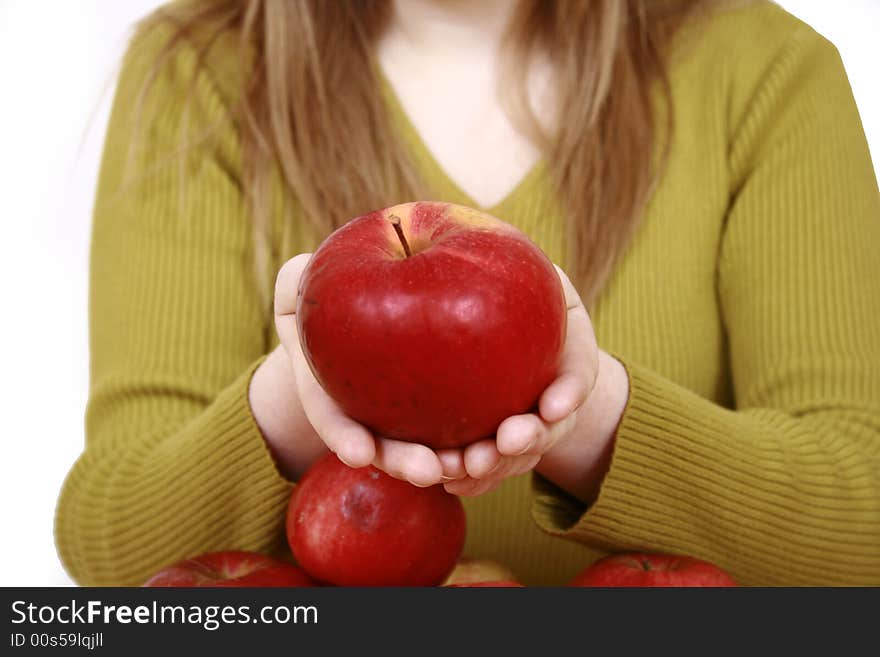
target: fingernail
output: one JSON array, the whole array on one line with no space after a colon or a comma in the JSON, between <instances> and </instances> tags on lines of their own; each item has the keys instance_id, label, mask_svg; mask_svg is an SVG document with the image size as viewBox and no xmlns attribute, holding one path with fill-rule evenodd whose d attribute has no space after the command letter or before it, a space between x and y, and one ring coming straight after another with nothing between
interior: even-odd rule
<instances>
[{"instance_id":1,"label":"fingernail","mask_svg":"<svg viewBox=\"0 0 880 657\"><path fill-rule=\"evenodd\" d=\"M441 481L445 482L452 481L456 480L456 478L443 475L441 475Z\"/></svg>"},{"instance_id":2,"label":"fingernail","mask_svg":"<svg viewBox=\"0 0 880 657\"><path fill-rule=\"evenodd\" d=\"M415 486L419 488L425 488L430 486L432 484L425 484L414 481L410 479L407 479L407 482L414 486Z\"/></svg>"}]
</instances>

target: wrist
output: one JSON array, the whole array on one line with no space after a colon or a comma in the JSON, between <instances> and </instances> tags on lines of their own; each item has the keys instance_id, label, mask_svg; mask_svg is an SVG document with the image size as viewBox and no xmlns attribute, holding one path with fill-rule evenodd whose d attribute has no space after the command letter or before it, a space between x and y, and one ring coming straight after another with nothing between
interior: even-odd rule
<instances>
[{"instance_id":1,"label":"wrist","mask_svg":"<svg viewBox=\"0 0 880 657\"><path fill-rule=\"evenodd\" d=\"M291 361L286 351L279 344L263 361L252 376L248 391L248 399L252 414L275 461L281 474L291 480L297 479L313 461L325 452L326 448L309 423L302 408Z\"/></svg>"},{"instance_id":2,"label":"wrist","mask_svg":"<svg viewBox=\"0 0 880 657\"><path fill-rule=\"evenodd\" d=\"M629 380L625 369L621 363L607 353L600 351L598 373L595 386L587 400L577 411L575 426L569 434L546 452L535 469L541 475L587 504L591 504L596 499L602 481L609 468L617 429L627 404L629 393Z\"/></svg>"}]
</instances>

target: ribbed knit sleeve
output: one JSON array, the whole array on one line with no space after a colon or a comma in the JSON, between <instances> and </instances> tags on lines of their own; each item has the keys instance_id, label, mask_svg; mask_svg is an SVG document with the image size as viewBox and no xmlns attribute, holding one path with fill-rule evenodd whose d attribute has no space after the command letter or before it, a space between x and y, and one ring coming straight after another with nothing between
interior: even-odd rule
<instances>
[{"instance_id":1,"label":"ribbed knit sleeve","mask_svg":"<svg viewBox=\"0 0 880 657\"><path fill-rule=\"evenodd\" d=\"M612 550L636 549L697 555L729 569L741 583L767 585L880 584L880 213L880 198L861 124L840 58L832 45L802 24L771 62L733 127L730 147L731 203L721 242L717 273L717 290L726 330L736 408L724 409L619 354L630 376L630 398L617 434L612 462L597 501L587 510L538 477L533 517L548 532Z\"/></svg>"},{"instance_id":2,"label":"ribbed knit sleeve","mask_svg":"<svg viewBox=\"0 0 880 657\"><path fill-rule=\"evenodd\" d=\"M279 474L249 408L247 394L250 377L266 351L270 316L257 295L251 253L251 225L241 193L239 143L224 100L208 70L194 77L195 54L186 48L164 65L145 99L143 119L148 130L128 158L143 84L168 34L155 28L137 36L122 67L107 136L94 213L90 284L91 387L86 419L86 447L65 481L56 512L56 541L63 563L77 583L89 585L138 585L160 567L178 559L220 549L272 550L283 539L283 514L291 484ZM179 159L180 135L190 135L191 158ZM192 89L191 103L182 101Z\"/></svg>"}]
</instances>

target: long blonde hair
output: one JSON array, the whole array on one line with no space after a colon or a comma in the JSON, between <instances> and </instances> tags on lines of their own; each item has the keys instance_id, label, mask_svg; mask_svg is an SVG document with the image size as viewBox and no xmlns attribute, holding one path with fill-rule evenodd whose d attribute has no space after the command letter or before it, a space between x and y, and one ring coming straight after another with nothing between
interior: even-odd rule
<instances>
[{"instance_id":1,"label":"long blonde hair","mask_svg":"<svg viewBox=\"0 0 880 657\"><path fill-rule=\"evenodd\" d=\"M198 61L205 66L216 36L231 32L239 37L242 87L234 115L240 123L244 169L244 188L254 219L258 261L264 263L271 242L272 174L279 171L290 202L321 238L356 215L407 200L422 198L425 191L389 121L371 51L390 14L390 0L191 0L164 6L146 21L172 24L172 35L153 72L198 31ZM567 220L566 267L586 302L594 301L634 233L663 167L673 126L666 63L671 41L687 19L714 3L709 0L520 0L505 40L505 67L511 92L507 101L519 126L542 147ZM557 77L558 128L547 134L528 105L523 70L534 54L549 54Z\"/></svg>"}]
</instances>

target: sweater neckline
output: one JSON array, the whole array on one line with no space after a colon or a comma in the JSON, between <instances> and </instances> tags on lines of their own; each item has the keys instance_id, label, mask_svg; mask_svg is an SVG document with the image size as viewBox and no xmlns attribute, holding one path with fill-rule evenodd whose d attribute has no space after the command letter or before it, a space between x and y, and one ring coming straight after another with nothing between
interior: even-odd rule
<instances>
[{"instance_id":1,"label":"sweater neckline","mask_svg":"<svg viewBox=\"0 0 880 657\"><path fill-rule=\"evenodd\" d=\"M392 123L398 130L410 155L424 177L436 189L449 198L438 199L465 205L496 216L504 216L504 209L515 203L523 192L533 187L535 181L540 179L545 175L547 163L543 155L526 172L504 197L494 203L487 205L478 202L453 179L448 174L423 139L405 109L392 84L379 65L375 63L375 69Z\"/></svg>"}]
</instances>

